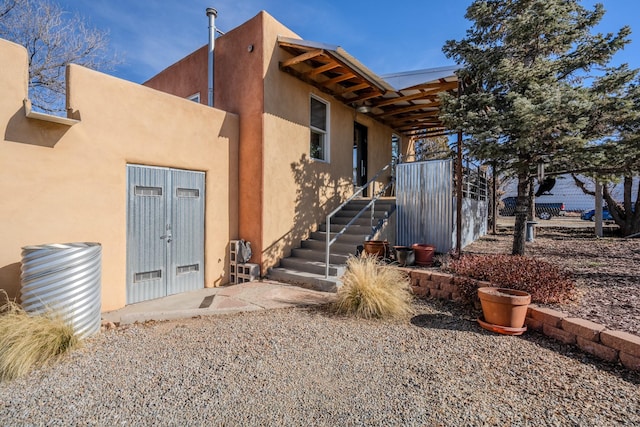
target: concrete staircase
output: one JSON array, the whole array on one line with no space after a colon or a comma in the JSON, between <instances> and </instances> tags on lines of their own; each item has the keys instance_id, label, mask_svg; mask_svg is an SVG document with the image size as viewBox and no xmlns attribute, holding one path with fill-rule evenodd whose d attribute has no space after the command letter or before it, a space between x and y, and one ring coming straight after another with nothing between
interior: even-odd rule
<instances>
[{"instance_id":1,"label":"concrete staircase","mask_svg":"<svg viewBox=\"0 0 640 427\"><path fill-rule=\"evenodd\" d=\"M301 247L293 249L291 257L282 259L278 267L271 268L267 274L270 279L294 284L326 292L336 292L341 283L339 279L344 273L348 257L356 254L358 246L363 244L365 240L376 238L389 222L388 220L395 211L396 205L394 198L385 198L376 200L374 214L374 228L371 227L371 208L367 209L338 239L331 247L329 277L325 279L325 264L326 224L322 224L317 231L311 233L310 238L301 242ZM371 199L354 199L344 206L331 220L331 237L342 230L344 226L352 220L359 211L369 203Z\"/></svg>"}]
</instances>

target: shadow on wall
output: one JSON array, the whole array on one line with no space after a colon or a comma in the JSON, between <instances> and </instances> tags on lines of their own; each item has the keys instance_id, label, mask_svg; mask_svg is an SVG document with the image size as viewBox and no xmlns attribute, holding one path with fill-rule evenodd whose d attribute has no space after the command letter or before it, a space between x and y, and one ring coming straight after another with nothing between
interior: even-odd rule
<instances>
[{"instance_id":1,"label":"shadow on wall","mask_svg":"<svg viewBox=\"0 0 640 427\"><path fill-rule=\"evenodd\" d=\"M26 117L24 108L20 108L9 120L6 127L4 140L9 141L33 145L50 148L53 148L62 138L69 129L68 125L46 122L39 120L30 119ZM34 127L34 123L39 124Z\"/></svg>"},{"instance_id":2,"label":"shadow on wall","mask_svg":"<svg viewBox=\"0 0 640 427\"><path fill-rule=\"evenodd\" d=\"M228 112L224 117L218 136L221 137L227 138L231 140L237 140L239 131L238 126L238 120L231 120Z\"/></svg>"},{"instance_id":3,"label":"shadow on wall","mask_svg":"<svg viewBox=\"0 0 640 427\"><path fill-rule=\"evenodd\" d=\"M265 261L270 265L274 265L283 257L289 256L291 249L299 247L302 240L306 239L311 231L315 231L320 223L324 223L325 217L330 211L334 209L352 193L353 185L350 177L336 177L327 171L328 165L323 163L310 160L304 153L298 162L291 163L291 168L294 180L297 184L295 207L295 214L293 220L294 227L264 250Z\"/></svg>"},{"instance_id":4,"label":"shadow on wall","mask_svg":"<svg viewBox=\"0 0 640 427\"><path fill-rule=\"evenodd\" d=\"M229 147L228 164L228 210L227 214L229 223L227 239L227 243L223 257L217 259L218 266L222 263L222 270L219 276L213 280L210 284L205 282L205 287L217 287L230 282L231 275L230 268L231 263L230 254L230 241L238 238L239 226L239 175L238 171L239 159L239 148L238 144L239 136L239 119L231 120L230 113L225 115L224 119L219 132L219 137L228 138ZM212 171L207 173L216 173Z\"/></svg>"},{"instance_id":5,"label":"shadow on wall","mask_svg":"<svg viewBox=\"0 0 640 427\"><path fill-rule=\"evenodd\" d=\"M2 267L0 267L0 289L5 291L9 299L17 301L20 293L21 279L21 262L15 262ZM4 304L4 296L0 291L0 305Z\"/></svg>"}]
</instances>

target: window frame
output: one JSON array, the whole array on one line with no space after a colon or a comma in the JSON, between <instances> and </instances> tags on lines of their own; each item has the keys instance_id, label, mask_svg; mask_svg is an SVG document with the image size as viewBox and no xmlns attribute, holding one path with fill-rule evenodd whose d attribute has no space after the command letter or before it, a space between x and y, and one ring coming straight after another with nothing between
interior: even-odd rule
<instances>
[{"instance_id":1,"label":"window frame","mask_svg":"<svg viewBox=\"0 0 640 427\"><path fill-rule=\"evenodd\" d=\"M312 93L310 94L308 103L309 109L309 158L315 161L321 162L330 163L330 121L330 102ZM311 115L312 111L311 106L312 100L319 102L325 106L325 124L326 130L321 129L316 127L311 124ZM313 133L322 135L322 151L324 154L324 158L317 158L312 156L311 144L311 140Z\"/></svg>"},{"instance_id":2,"label":"window frame","mask_svg":"<svg viewBox=\"0 0 640 427\"><path fill-rule=\"evenodd\" d=\"M197 92L185 98L187 99L194 102L199 103L201 102L200 92Z\"/></svg>"}]
</instances>

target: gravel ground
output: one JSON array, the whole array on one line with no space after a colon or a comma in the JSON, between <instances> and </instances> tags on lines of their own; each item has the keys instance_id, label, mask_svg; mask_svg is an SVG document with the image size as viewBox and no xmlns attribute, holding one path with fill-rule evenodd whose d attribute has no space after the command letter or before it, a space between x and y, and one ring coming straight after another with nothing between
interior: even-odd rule
<instances>
[{"instance_id":1,"label":"gravel ground","mask_svg":"<svg viewBox=\"0 0 640 427\"><path fill-rule=\"evenodd\" d=\"M446 302L416 302L413 318L394 322L364 321L331 315L322 308L288 309L136 325L109 331L89 340L83 348L52 367L44 368L13 382L0 384L0 425L320 425L442 426L484 425L640 425L640 374L594 359L570 346L564 346L532 332L520 337L500 336L483 330L472 320L478 314Z\"/></svg>"},{"instance_id":2,"label":"gravel ground","mask_svg":"<svg viewBox=\"0 0 640 427\"><path fill-rule=\"evenodd\" d=\"M613 237L597 238L593 237L593 229L547 228L539 228L534 242L526 244L526 254L561 266L571 273L579 291L579 298L575 303L551 306L576 317L587 319L611 328L640 335L640 239L625 239ZM465 253L511 253L513 230L508 228L500 230L499 235L488 235L466 247Z\"/></svg>"}]
</instances>

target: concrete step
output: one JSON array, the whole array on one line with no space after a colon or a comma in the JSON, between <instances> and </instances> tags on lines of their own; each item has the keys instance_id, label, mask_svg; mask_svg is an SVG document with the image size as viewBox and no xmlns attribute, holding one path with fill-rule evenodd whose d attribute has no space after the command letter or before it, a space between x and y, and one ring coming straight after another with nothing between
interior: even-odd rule
<instances>
[{"instance_id":1,"label":"concrete step","mask_svg":"<svg viewBox=\"0 0 640 427\"><path fill-rule=\"evenodd\" d=\"M369 239L372 232L371 227L371 212L370 207L345 231L331 247L329 278L325 278L325 264L326 224L321 224L318 231L311 233L310 239L301 242L301 248L293 249L291 257L281 260L280 266L269 269L268 278L326 292L336 292L341 283L339 279L346 269L346 263L349 257L355 255L358 245ZM330 229L332 233L340 232L354 217L362 209L369 203L371 199L355 199L348 204L332 218ZM394 199L376 200L373 226L377 227L381 220L389 217L396 207Z\"/></svg>"},{"instance_id":2,"label":"concrete step","mask_svg":"<svg viewBox=\"0 0 640 427\"><path fill-rule=\"evenodd\" d=\"M382 203L376 202L374 210L377 212L391 211L395 209L395 203ZM363 203L361 204L348 204L343 207L341 211L357 212L363 209L367 204ZM364 212L370 212L372 206L369 206Z\"/></svg>"},{"instance_id":3,"label":"concrete step","mask_svg":"<svg viewBox=\"0 0 640 427\"><path fill-rule=\"evenodd\" d=\"M353 209L357 208L358 210L369 204L371 200L369 199L356 199L349 202L345 207L345 208L349 209ZM390 209L396 205L396 199L391 200L387 199L380 199L375 202L376 210L379 207L383 207L386 209Z\"/></svg>"},{"instance_id":4,"label":"concrete step","mask_svg":"<svg viewBox=\"0 0 640 427\"><path fill-rule=\"evenodd\" d=\"M371 228L368 223L367 225L363 225L353 224L347 229L343 235L350 235L367 236L371 234ZM343 229L345 224L338 224L332 222L331 227L331 232L335 233L339 232ZM320 224L319 231L322 232L326 232L326 224Z\"/></svg>"},{"instance_id":5,"label":"concrete step","mask_svg":"<svg viewBox=\"0 0 640 427\"><path fill-rule=\"evenodd\" d=\"M335 214L333 218L342 217L346 217L353 218L361 210L357 209L350 210L344 209L339 211ZM376 209L374 212L374 217L379 219L384 218L388 218L389 214L387 210ZM359 218L371 218L371 211L366 209Z\"/></svg>"},{"instance_id":6,"label":"concrete step","mask_svg":"<svg viewBox=\"0 0 640 427\"><path fill-rule=\"evenodd\" d=\"M331 254L355 255L358 244L363 244L363 240L359 243L339 243L337 242L331 245ZM308 248L318 250L323 252L325 251L326 241L324 240L317 240L309 239L302 242L302 248Z\"/></svg>"},{"instance_id":7,"label":"concrete step","mask_svg":"<svg viewBox=\"0 0 640 427\"><path fill-rule=\"evenodd\" d=\"M343 226L347 224L351 221L353 217L349 216L344 217L334 216L331 220L331 224L343 224ZM371 226L371 218L367 217L361 216L353 222L353 225ZM373 226L376 226L380 219L376 218L373 222Z\"/></svg>"},{"instance_id":8,"label":"concrete step","mask_svg":"<svg viewBox=\"0 0 640 427\"><path fill-rule=\"evenodd\" d=\"M369 239L369 234L354 234L350 233L351 229L350 227L344 234L340 235L334 245L339 244L351 244L356 246L362 244L364 241ZM326 241L326 231L318 231L316 232L312 232L310 236L312 240L318 240L324 242ZM340 231L337 226L336 229L331 235L331 239L336 235L334 234Z\"/></svg>"},{"instance_id":9,"label":"concrete step","mask_svg":"<svg viewBox=\"0 0 640 427\"><path fill-rule=\"evenodd\" d=\"M324 262L294 257L289 257L281 260L280 267L282 268L316 274L325 276L325 266ZM329 276L336 277L341 277L347 268L343 265L334 265L330 264L329 269Z\"/></svg>"},{"instance_id":10,"label":"concrete step","mask_svg":"<svg viewBox=\"0 0 640 427\"><path fill-rule=\"evenodd\" d=\"M309 260L325 262L325 254L324 250L321 251L313 249L305 248L298 248L292 250L292 257L303 258ZM346 262L349 257L348 255L336 254L332 253L330 256L330 264L337 264L339 265L346 264Z\"/></svg>"},{"instance_id":11,"label":"concrete step","mask_svg":"<svg viewBox=\"0 0 640 427\"><path fill-rule=\"evenodd\" d=\"M267 277L268 276L269 279L297 285L303 287L326 292L337 292L337 289L342 285L338 278L334 277L325 278L323 274L316 274L298 270L278 267L269 269Z\"/></svg>"}]
</instances>

